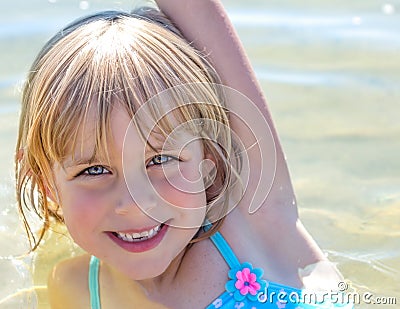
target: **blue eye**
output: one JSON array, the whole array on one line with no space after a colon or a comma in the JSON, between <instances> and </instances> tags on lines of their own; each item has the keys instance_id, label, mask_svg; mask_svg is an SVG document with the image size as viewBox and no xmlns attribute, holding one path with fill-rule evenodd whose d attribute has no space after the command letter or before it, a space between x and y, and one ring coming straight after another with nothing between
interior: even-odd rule
<instances>
[{"instance_id":1,"label":"blue eye","mask_svg":"<svg viewBox=\"0 0 400 309\"><path fill-rule=\"evenodd\" d=\"M110 174L110 170L109 172L105 167L98 165L94 166L93 166L86 169L82 172L83 175L96 176L106 174Z\"/></svg>"},{"instance_id":2,"label":"blue eye","mask_svg":"<svg viewBox=\"0 0 400 309\"><path fill-rule=\"evenodd\" d=\"M161 165L166 163L173 159L173 157L164 155L157 155L153 157L148 164L148 166L157 165Z\"/></svg>"}]
</instances>

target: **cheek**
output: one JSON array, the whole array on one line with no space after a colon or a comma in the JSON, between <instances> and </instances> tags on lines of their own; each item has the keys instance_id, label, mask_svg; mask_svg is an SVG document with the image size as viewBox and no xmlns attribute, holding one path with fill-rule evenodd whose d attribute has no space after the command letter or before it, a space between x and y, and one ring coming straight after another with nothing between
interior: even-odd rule
<instances>
[{"instance_id":1,"label":"cheek","mask_svg":"<svg viewBox=\"0 0 400 309\"><path fill-rule=\"evenodd\" d=\"M195 198L202 196L205 190L203 178L199 171L199 167L195 163L189 162L185 162L171 168L166 168L162 171L162 175L152 178L151 181L157 192L165 199L169 199L173 197L176 199L187 199L191 195Z\"/></svg>"},{"instance_id":2,"label":"cheek","mask_svg":"<svg viewBox=\"0 0 400 309\"><path fill-rule=\"evenodd\" d=\"M61 190L59 195L61 202L60 204L62 209L65 222L69 231L74 238L80 236L83 230L91 230L95 229L99 222L101 217L103 217L106 209L104 200L104 197L100 194L89 193L85 190L80 190L75 188L70 191L68 187Z\"/></svg>"},{"instance_id":3,"label":"cheek","mask_svg":"<svg viewBox=\"0 0 400 309\"><path fill-rule=\"evenodd\" d=\"M152 182L155 192L157 192L158 196L167 203L177 207L192 208L198 208L206 206L206 196L202 180L190 182L186 178L181 175L171 177L157 180Z\"/></svg>"}]
</instances>

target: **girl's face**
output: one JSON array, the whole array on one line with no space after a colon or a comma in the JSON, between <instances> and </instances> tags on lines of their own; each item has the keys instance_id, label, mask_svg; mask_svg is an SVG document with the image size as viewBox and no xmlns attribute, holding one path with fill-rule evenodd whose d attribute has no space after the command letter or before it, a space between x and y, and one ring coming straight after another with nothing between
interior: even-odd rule
<instances>
[{"instance_id":1,"label":"girl's face","mask_svg":"<svg viewBox=\"0 0 400 309\"><path fill-rule=\"evenodd\" d=\"M109 159L91 158L95 144L94 132L95 116L89 116L75 148L71 150L71 154L63 163L55 164L54 171L57 193L57 203L61 205L66 225L75 242L88 252L96 256L135 280L155 277L163 273L194 236L204 220L205 216L206 195L201 174L201 166L203 162L203 153L202 142L187 132L176 134L170 142L156 140L157 135L151 135L149 139L156 151L147 145L135 127L130 124L131 119L122 107L116 106L111 114L111 130L108 140Z\"/></svg>"}]
</instances>

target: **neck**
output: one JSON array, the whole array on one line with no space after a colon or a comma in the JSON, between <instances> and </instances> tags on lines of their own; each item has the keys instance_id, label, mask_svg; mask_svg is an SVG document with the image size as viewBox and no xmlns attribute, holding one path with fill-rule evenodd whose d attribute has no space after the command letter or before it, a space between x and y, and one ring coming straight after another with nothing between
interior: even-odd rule
<instances>
[{"instance_id":1,"label":"neck","mask_svg":"<svg viewBox=\"0 0 400 309\"><path fill-rule=\"evenodd\" d=\"M139 280L137 282L143 289L145 293L148 297L152 299L157 300L160 295L163 295L163 291L166 289L171 289L172 285L173 287L174 280L177 276L184 257L188 249L186 248L180 252L177 257L173 260L165 271L160 275L156 277L147 279Z\"/></svg>"}]
</instances>

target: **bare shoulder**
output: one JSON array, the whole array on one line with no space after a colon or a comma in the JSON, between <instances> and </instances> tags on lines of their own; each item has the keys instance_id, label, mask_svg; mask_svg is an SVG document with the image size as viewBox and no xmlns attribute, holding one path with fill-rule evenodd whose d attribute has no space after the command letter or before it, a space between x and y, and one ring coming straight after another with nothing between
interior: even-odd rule
<instances>
[{"instance_id":1,"label":"bare shoulder","mask_svg":"<svg viewBox=\"0 0 400 309\"><path fill-rule=\"evenodd\" d=\"M90 308L89 300L88 281L87 279L89 267L90 255L84 255L66 260L59 263L54 267L48 278L48 289L49 301L52 309L71 308Z\"/></svg>"}]
</instances>

